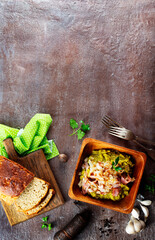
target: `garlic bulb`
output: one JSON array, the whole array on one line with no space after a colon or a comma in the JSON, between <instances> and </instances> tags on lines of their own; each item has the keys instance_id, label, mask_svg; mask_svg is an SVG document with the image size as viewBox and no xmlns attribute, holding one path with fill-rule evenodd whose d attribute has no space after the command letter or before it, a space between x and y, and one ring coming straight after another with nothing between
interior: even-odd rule
<instances>
[{"instance_id":1,"label":"garlic bulb","mask_svg":"<svg viewBox=\"0 0 155 240\"><path fill-rule=\"evenodd\" d=\"M132 218L133 223L135 231L136 232L138 232L136 233L141 232L139 231L143 228L141 222L135 218L133 216Z\"/></svg>"},{"instance_id":2,"label":"garlic bulb","mask_svg":"<svg viewBox=\"0 0 155 240\"><path fill-rule=\"evenodd\" d=\"M139 219L140 213L139 209L135 208L134 207L131 213L134 218Z\"/></svg>"},{"instance_id":3,"label":"garlic bulb","mask_svg":"<svg viewBox=\"0 0 155 240\"><path fill-rule=\"evenodd\" d=\"M133 222L130 220L127 225L125 230L127 230L125 231L129 234L136 234L136 231L135 231Z\"/></svg>"},{"instance_id":4,"label":"garlic bulb","mask_svg":"<svg viewBox=\"0 0 155 240\"><path fill-rule=\"evenodd\" d=\"M145 201L138 200L142 205L147 206L148 206L152 204L152 201L150 200L143 200Z\"/></svg>"},{"instance_id":5,"label":"garlic bulb","mask_svg":"<svg viewBox=\"0 0 155 240\"><path fill-rule=\"evenodd\" d=\"M146 221L149 215L149 211L148 208L140 204L141 207L144 214L145 221Z\"/></svg>"}]
</instances>

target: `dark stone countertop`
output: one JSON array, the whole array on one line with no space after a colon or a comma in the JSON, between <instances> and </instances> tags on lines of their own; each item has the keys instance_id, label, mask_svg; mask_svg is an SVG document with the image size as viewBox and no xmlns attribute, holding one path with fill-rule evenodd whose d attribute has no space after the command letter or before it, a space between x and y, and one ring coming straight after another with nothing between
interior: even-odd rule
<instances>
[{"instance_id":1,"label":"dark stone countertop","mask_svg":"<svg viewBox=\"0 0 155 240\"><path fill-rule=\"evenodd\" d=\"M108 114L138 135L149 140L154 140L154 72L154 54L153 50L154 40L154 0L133 0L129 1L117 0L110 1L106 0L78 0L47 0L43 1L35 0L0 0L0 123L15 127L24 127L33 115L38 112L51 114L53 123L48 133L48 139L54 139L61 153L68 153L69 161L65 164L61 163L57 157L49 162L66 202L63 206L49 212L50 220L54 225L51 232L45 229L41 230L41 215L11 228L4 211L0 203L0 240L48 240L53 239L54 233L66 224L79 210L68 196L68 191L80 149L81 143L75 136L70 137L71 130L69 126L69 119L83 120L90 124L91 130L86 136L139 150L143 150L134 144L108 135L107 130L101 125L101 120L104 115ZM130 236L125 233L125 227L129 219L128 215L86 204L80 203L81 209L91 208L93 212L93 219L83 232L74 239L79 240L152 240L155 234L154 227L155 214L153 204L150 208L150 215L146 229L139 234ZM144 173L144 181L150 174L155 172L155 163L148 157ZM112 231L107 237L107 232L100 232L106 230L103 220L113 218ZM141 188L144 195L153 201L153 196Z\"/></svg>"}]
</instances>

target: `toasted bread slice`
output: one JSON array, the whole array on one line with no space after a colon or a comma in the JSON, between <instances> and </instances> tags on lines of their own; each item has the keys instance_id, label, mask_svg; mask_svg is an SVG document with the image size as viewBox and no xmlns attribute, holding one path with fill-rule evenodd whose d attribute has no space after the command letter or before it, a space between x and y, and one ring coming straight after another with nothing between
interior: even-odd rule
<instances>
[{"instance_id":1,"label":"toasted bread slice","mask_svg":"<svg viewBox=\"0 0 155 240\"><path fill-rule=\"evenodd\" d=\"M54 196L55 192L53 189L49 189L49 191L45 199L36 207L35 207L32 209L28 211L24 212L24 213L28 215L35 214L42 210L49 202L53 196Z\"/></svg>"},{"instance_id":2,"label":"toasted bread slice","mask_svg":"<svg viewBox=\"0 0 155 240\"><path fill-rule=\"evenodd\" d=\"M47 182L43 180L36 177L34 177L34 178L31 182L19 197L15 200L15 204L17 208L18 211L27 211L37 206L42 200L46 195L48 191L50 184Z\"/></svg>"}]
</instances>

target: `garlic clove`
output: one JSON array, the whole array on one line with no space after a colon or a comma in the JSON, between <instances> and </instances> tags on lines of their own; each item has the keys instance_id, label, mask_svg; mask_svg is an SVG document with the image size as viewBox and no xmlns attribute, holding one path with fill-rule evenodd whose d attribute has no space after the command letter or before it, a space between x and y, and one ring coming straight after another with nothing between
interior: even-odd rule
<instances>
[{"instance_id":1,"label":"garlic clove","mask_svg":"<svg viewBox=\"0 0 155 240\"><path fill-rule=\"evenodd\" d=\"M141 220L138 221L141 223L142 228L141 231L144 227L145 229L145 222Z\"/></svg>"},{"instance_id":2,"label":"garlic clove","mask_svg":"<svg viewBox=\"0 0 155 240\"><path fill-rule=\"evenodd\" d=\"M142 227L142 226L141 222L137 219L133 217L132 216L132 220L134 227L135 232L137 232L137 233L141 231Z\"/></svg>"},{"instance_id":3,"label":"garlic clove","mask_svg":"<svg viewBox=\"0 0 155 240\"><path fill-rule=\"evenodd\" d=\"M140 204L142 210L144 214L145 221L145 223L149 215L149 211L147 207Z\"/></svg>"},{"instance_id":4,"label":"garlic clove","mask_svg":"<svg viewBox=\"0 0 155 240\"><path fill-rule=\"evenodd\" d=\"M139 209L135 208L134 207L131 213L131 214L134 218L139 219L140 213Z\"/></svg>"},{"instance_id":5,"label":"garlic clove","mask_svg":"<svg viewBox=\"0 0 155 240\"><path fill-rule=\"evenodd\" d=\"M149 206L153 203L152 202L151 200L143 200L145 201L137 200L143 205L145 206Z\"/></svg>"},{"instance_id":6,"label":"garlic clove","mask_svg":"<svg viewBox=\"0 0 155 240\"><path fill-rule=\"evenodd\" d=\"M127 225L125 230L127 230L125 231L129 234L136 234L136 231L135 231L133 222L130 220Z\"/></svg>"}]
</instances>

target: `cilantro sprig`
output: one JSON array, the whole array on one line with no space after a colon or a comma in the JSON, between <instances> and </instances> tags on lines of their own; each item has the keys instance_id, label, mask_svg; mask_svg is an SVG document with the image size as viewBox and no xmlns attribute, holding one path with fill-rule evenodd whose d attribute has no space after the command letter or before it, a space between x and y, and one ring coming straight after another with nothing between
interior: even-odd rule
<instances>
[{"instance_id":1,"label":"cilantro sprig","mask_svg":"<svg viewBox=\"0 0 155 240\"><path fill-rule=\"evenodd\" d=\"M81 119L80 123L81 125L79 126L78 122L75 121L77 120L71 119L70 120L70 125L73 130L73 133L68 136L76 135L78 136L78 140L82 139L85 135L88 130L89 132L90 128L89 124L85 124Z\"/></svg>"},{"instance_id":2,"label":"cilantro sprig","mask_svg":"<svg viewBox=\"0 0 155 240\"><path fill-rule=\"evenodd\" d=\"M112 162L112 168L116 171L122 170L122 168L118 166L119 158L118 156L115 160L115 161Z\"/></svg>"},{"instance_id":3,"label":"cilantro sprig","mask_svg":"<svg viewBox=\"0 0 155 240\"><path fill-rule=\"evenodd\" d=\"M43 229L44 228L48 228L49 232L52 228L52 227L51 223L47 223L48 220L48 216L44 217L42 219L43 223L44 222L41 227Z\"/></svg>"}]
</instances>

